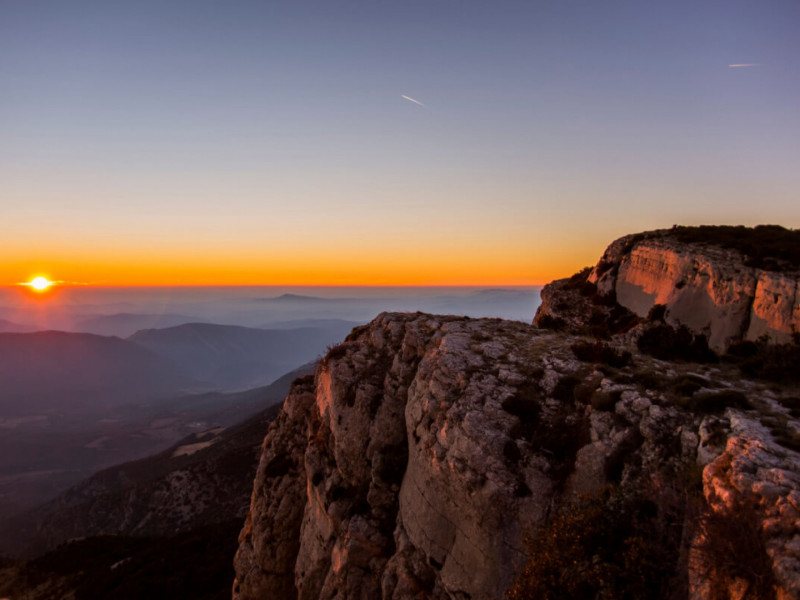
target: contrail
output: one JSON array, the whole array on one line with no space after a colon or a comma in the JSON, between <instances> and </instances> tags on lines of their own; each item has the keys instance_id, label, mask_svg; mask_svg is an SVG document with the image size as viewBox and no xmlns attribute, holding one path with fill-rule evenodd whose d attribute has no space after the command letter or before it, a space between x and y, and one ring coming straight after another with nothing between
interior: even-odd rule
<instances>
[{"instance_id":1,"label":"contrail","mask_svg":"<svg viewBox=\"0 0 800 600\"><path fill-rule=\"evenodd\" d=\"M728 67L731 68L755 67L760 66L760 64L761 63L742 63L738 64L729 64Z\"/></svg>"},{"instance_id":2,"label":"contrail","mask_svg":"<svg viewBox=\"0 0 800 600\"><path fill-rule=\"evenodd\" d=\"M425 107L426 107L426 105L419 101L406 95L401 95L402 98L419 105Z\"/></svg>"}]
</instances>

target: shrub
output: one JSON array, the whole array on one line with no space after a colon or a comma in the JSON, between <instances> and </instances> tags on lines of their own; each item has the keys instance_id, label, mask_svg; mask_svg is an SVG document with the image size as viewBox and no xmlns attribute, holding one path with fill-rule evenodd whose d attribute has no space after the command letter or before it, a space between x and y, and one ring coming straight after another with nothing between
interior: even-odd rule
<instances>
[{"instance_id":1,"label":"shrub","mask_svg":"<svg viewBox=\"0 0 800 600\"><path fill-rule=\"evenodd\" d=\"M750 358L758 354L758 346L755 342L743 340L741 340L730 345L728 349L726 358L733 360Z\"/></svg>"},{"instance_id":2,"label":"shrub","mask_svg":"<svg viewBox=\"0 0 800 600\"><path fill-rule=\"evenodd\" d=\"M501 404L502 408L508 413L518 417L519 422L510 433L511 436L518 439L526 439L532 436L538 427L538 422L541 410L540 405L541 399L538 390L534 384L529 383L520 387L515 395L504 399Z\"/></svg>"},{"instance_id":3,"label":"shrub","mask_svg":"<svg viewBox=\"0 0 800 600\"><path fill-rule=\"evenodd\" d=\"M617 390L609 392L597 390L592 396L590 402L592 409L604 411L613 411L615 406L621 395L621 390Z\"/></svg>"},{"instance_id":4,"label":"shrub","mask_svg":"<svg viewBox=\"0 0 800 600\"><path fill-rule=\"evenodd\" d=\"M323 360L326 361L339 359L345 356L347 353L350 345L349 342L343 342L338 344L332 345L327 347L325 356Z\"/></svg>"},{"instance_id":5,"label":"shrub","mask_svg":"<svg viewBox=\"0 0 800 600\"><path fill-rule=\"evenodd\" d=\"M594 295L593 300L596 306L588 320L589 332L598 339L607 339L614 335L625 333L640 323L641 319L628 309L617 303L614 294L604 296Z\"/></svg>"},{"instance_id":6,"label":"shrub","mask_svg":"<svg viewBox=\"0 0 800 600\"><path fill-rule=\"evenodd\" d=\"M647 321L654 322L664 322L664 320L666 309L666 304L655 304L650 310L647 316Z\"/></svg>"},{"instance_id":7,"label":"shrub","mask_svg":"<svg viewBox=\"0 0 800 600\"><path fill-rule=\"evenodd\" d=\"M776 271L786 271L800 268L800 230L793 230L774 225L760 225L753 228L741 226L707 226L691 227L675 226L666 235L683 242L709 245L732 249L745 255L747 266Z\"/></svg>"},{"instance_id":8,"label":"shrub","mask_svg":"<svg viewBox=\"0 0 800 600\"><path fill-rule=\"evenodd\" d=\"M585 267L585 268L571 276L564 285L564 289L577 289L583 291L586 283L593 287L593 284L589 284L587 280L592 270L592 267Z\"/></svg>"},{"instance_id":9,"label":"shrub","mask_svg":"<svg viewBox=\"0 0 800 600\"><path fill-rule=\"evenodd\" d=\"M745 376L782 383L788 383L800 381L800 370L798 366L800 362L800 345L794 344L775 345L764 342L757 343L746 341L731 346L724 358L738 366L741 371Z\"/></svg>"},{"instance_id":10,"label":"shrub","mask_svg":"<svg viewBox=\"0 0 800 600\"><path fill-rule=\"evenodd\" d=\"M771 429L771 432L775 441L785 448L790 449L796 452L800 452L800 435L789 429L784 426L779 428L776 427Z\"/></svg>"},{"instance_id":11,"label":"shrub","mask_svg":"<svg viewBox=\"0 0 800 600\"><path fill-rule=\"evenodd\" d=\"M621 368L628 365L631 359L631 353L626 351L621 351L609 345L599 341L594 343L584 342L578 342L571 345L571 350L578 359L584 362L600 363L617 368Z\"/></svg>"},{"instance_id":12,"label":"shrub","mask_svg":"<svg viewBox=\"0 0 800 600\"><path fill-rule=\"evenodd\" d=\"M686 397L690 397L699 390L710 385L710 383L705 379L699 376L689 374L685 374L677 377L672 381L670 387L680 395Z\"/></svg>"},{"instance_id":13,"label":"shrub","mask_svg":"<svg viewBox=\"0 0 800 600\"><path fill-rule=\"evenodd\" d=\"M528 440L533 450L548 455L552 469L552 477L560 484L565 482L566 478L573 470L577 453L582 447L590 441L590 437L588 424L584 418L570 410L564 410L553 415L548 419L540 421Z\"/></svg>"},{"instance_id":14,"label":"shrub","mask_svg":"<svg viewBox=\"0 0 800 600\"><path fill-rule=\"evenodd\" d=\"M567 322L563 318L557 317L547 314L543 314L537 317L537 326L543 329L547 329L555 331L559 331L564 330L567 326Z\"/></svg>"},{"instance_id":15,"label":"shrub","mask_svg":"<svg viewBox=\"0 0 800 600\"><path fill-rule=\"evenodd\" d=\"M775 596L772 562L767 553L758 518L757 500L745 500L733 511L725 513L705 509L698 518L699 535L697 537L697 561L693 565L703 577L711 581L711 598L727 597L726 585L737 578L745 579L748 583L746 598L754 600L773 600Z\"/></svg>"},{"instance_id":16,"label":"shrub","mask_svg":"<svg viewBox=\"0 0 800 600\"><path fill-rule=\"evenodd\" d=\"M681 326L677 329L665 324L658 324L645 330L637 341L638 348L643 352L661 360L679 360L704 363L717 362L718 358L715 353L708 348L707 339L702 335L693 335L686 326Z\"/></svg>"},{"instance_id":17,"label":"shrub","mask_svg":"<svg viewBox=\"0 0 800 600\"><path fill-rule=\"evenodd\" d=\"M683 516L682 507L655 494L624 489L620 487L610 487L584 497L558 512L529 544L531 560L506 595L509 600L602 599L624 598L641 600L667 597L671 590L669 585L675 574L680 556Z\"/></svg>"},{"instance_id":18,"label":"shrub","mask_svg":"<svg viewBox=\"0 0 800 600\"><path fill-rule=\"evenodd\" d=\"M794 417L800 417L800 398L794 397L787 398L780 398L779 403L790 411L790 415Z\"/></svg>"},{"instance_id":19,"label":"shrub","mask_svg":"<svg viewBox=\"0 0 800 600\"><path fill-rule=\"evenodd\" d=\"M577 385L581 382L581 378L574 375L565 375L559 379L551 395L556 399L563 401L569 401L574 399L574 391Z\"/></svg>"},{"instance_id":20,"label":"shrub","mask_svg":"<svg viewBox=\"0 0 800 600\"><path fill-rule=\"evenodd\" d=\"M689 405L691 409L702 414L715 413L721 413L727 407L745 410L752 409L753 407L746 395L741 392L733 390L724 390L717 392L707 392L693 396Z\"/></svg>"}]
</instances>

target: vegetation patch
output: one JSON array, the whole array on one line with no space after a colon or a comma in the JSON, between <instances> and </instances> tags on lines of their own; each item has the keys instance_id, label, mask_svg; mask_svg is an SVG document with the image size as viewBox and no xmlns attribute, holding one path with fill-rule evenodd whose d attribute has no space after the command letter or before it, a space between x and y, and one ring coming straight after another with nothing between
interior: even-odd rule
<instances>
[{"instance_id":1,"label":"vegetation patch","mask_svg":"<svg viewBox=\"0 0 800 600\"><path fill-rule=\"evenodd\" d=\"M736 250L745 256L747 266L773 271L783 272L800 269L800 230L792 230L776 225L761 225L751 228L740 226L704 226L694 227L676 226L667 232L667 237L686 243L696 243Z\"/></svg>"},{"instance_id":2,"label":"vegetation patch","mask_svg":"<svg viewBox=\"0 0 800 600\"><path fill-rule=\"evenodd\" d=\"M779 403L790 411L790 415L793 417L800 417L800 398L796 397L780 398Z\"/></svg>"},{"instance_id":3,"label":"vegetation patch","mask_svg":"<svg viewBox=\"0 0 800 600\"><path fill-rule=\"evenodd\" d=\"M638 461L641 457L638 451L644 442L644 438L638 429L633 428L620 443L606 460L604 469L607 480L618 484L622 479L624 469L626 465L633 464L634 460Z\"/></svg>"},{"instance_id":4,"label":"vegetation patch","mask_svg":"<svg viewBox=\"0 0 800 600\"><path fill-rule=\"evenodd\" d=\"M706 337L702 335L696 335L683 325L677 328L664 324L657 324L646 329L636 342L640 351L661 360L694 362L703 363L711 363L719 361L717 355L709 349Z\"/></svg>"},{"instance_id":5,"label":"vegetation patch","mask_svg":"<svg viewBox=\"0 0 800 600\"><path fill-rule=\"evenodd\" d=\"M574 392L576 387L582 382L582 378L575 375L565 375L560 378L555 387L552 393L553 398L563 401L570 401L574 399Z\"/></svg>"},{"instance_id":6,"label":"vegetation patch","mask_svg":"<svg viewBox=\"0 0 800 600\"><path fill-rule=\"evenodd\" d=\"M598 339L608 339L612 336L627 332L641 322L640 318L630 310L616 302L615 295L613 294L602 296L597 295L593 297L594 308L587 321L588 333Z\"/></svg>"},{"instance_id":7,"label":"vegetation patch","mask_svg":"<svg viewBox=\"0 0 800 600\"><path fill-rule=\"evenodd\" d=\"M621 351L608 344L598 341L593 343L589 342L576 342L570 346L573 353L578 359L584 362L599 363L618 368L626 367L631 362L631 353L627 351Z\"/></svg>"},{"instance_id":8,"label":"vegetation patch","mask_svg":"<svg viewBox=\"0 0 800 600\"><path fill-rule=\"evenodd\" d=\"M327 347L326 355L323 360L326 363L331 360L337 360L343 358L348 352L351 346L351 342L346 341L341 343L330 346Z\"/></svg>"},{"instance_id":9,"label":"vegetation patch","mask_svg":"<svg viewBox=\"0 0 800 600\"><path fill-rule=\"evenodd\" d=\"M506 596L508 600L542 600L614 598L643 599L667 598L674 589L670 584L675 577L680 556L683 515L682 506L659 501L651 495L614 486L582 498L558 512L530 543L530 561Z\"/></svg>"},{"instance_id":10,"label":"vegetation patch","mask_svg":"<svg viewBox=\"0 0 800 600\"><path fill-rule=\"evenodd\" d=\"M592 267L585 267L585 268L571 276L566 282L563 287L567 290L578 290L582 296L587 297L596 295L597 291L596 285L588 281L588 278L592 270Z\"/></svg>"},{"instance_id":11,"label":"vegetation patch","mask_svg":"<svg viewBox=\"0 0 800 600\"><path fill-rule=\"evenodd\" d=\"M741 578L747 581L746 598L754 600L773 600L775 596L772 562L767 553L757 514L757 500L741 502L735 511L723 513L706 510L698 517L699 534L697 539L696 567L704 577L711 581L711 598L728 598L727 584L737 578Z\"/></svg>"},{"instance_id":12,"label":"vegetation patch","mask_svg":"<svg viewBox=\"0 0 800 600\"><path fill-rule=\"evenodd\" d=\"M685 374L679 376L672 380L670 387L676 392L682 396L686 397L690 397L696 392L711 385L709 381L699 376L690 374Z\"/></svg>"},{"instance_id":13,"label":"vegetation patch","mask_svg":"<svg viewBox=\"0 0 800 600\"><path fill-rule=\"evenodd\" d=\"M589 401L593 409L603 411L613 411L617 402L620 398L622 391L620 390L605 391L601 390L596 390Z\"/></svg>"},{"instance_id":14,"label":"vegetation patch","mask_svg":"<svg viewBox=\"0 0 800 600\"><path fill-rule=\"evenodd\" d=\"M537 324L539 328L555 331L561 331L566 329L568 325L566 321L562 318L553 316L549 314L543 314L537 318Z\"/></svg>"},{"instance_id":15,"label":"vegetation patch","mask_svg":"<svg viewBox=\"0 0 800 600\"><path fill-rule=\"evenodd\" d=\"M753 408L753 407L746 395L741 392L734 390L725 390L716 392L708 392L697 394L692 397L688 407L695 412L703 414L718 414L723 412L727 408L733 408L743 410L748 410Z\"/></svg>"},{"instance_id":16,"label":"vegetation patch","mask_svg":"<svg viewBox=\"0 0 800 600\"><path fill-rule=\"evenodd\" d=\"M773 439L779 444L785 448L792 450L796 452L800 452L800 435L793 430L783 427L775 427L770 430L773 436Z\"/></svg>"},{"instance_id":17,"label":"vegetation patch","mask_svg":"<svg viewBox=\"0 0 800 600\"><path fill-rule=\"evenodd\" d=\"M404 440L403 443L386 448L373 458L373 471L379 480L387 484L401 483L407 467L408 461L408 447Z\"/></svg>"},{"instance_id":18,"label":"vegetation patch","mask_svg":"<svg viewBox=\"0 0 800 600\"><path fill-rule=\"evenodd\" d=\"M98 600L112 598L116 600L191 598L201 600L220 600L230 597L231 582L234 577L232 558L238 546L238 534L241 527L241 519L235 519L170 537L143 538L118 536L100 536L67 543L53 551L24 565L16 581L0 582L0 592L14 597L23 590L29 590L60 577L62 590L74 590L75 600Z\"/></svg>"},{"instance_id":19,"label":"vegetation patch","mask_svg":"<svg viewBox=\"0 0 800 600\"><path fill-rule=\"evenodd\" d=\"M688 540L695 540L692 567L711 584L710 598L727 598L727 586L737 578L747 582L746 599L773 600L775 596L772 567L761 532L756 500L740 502L736 510L726 513L715 512L706 504L702 494L701 470L694 465L693 470L667 483L658 476L651 484L633 486L611 485L561 508L529 542L530 560L506 595L507 600L553 600L567 598L574 600L616 599L639 600L663 600L689 597L687 566ZM631 448L638 442L632 438Z\"/></svg>"},{"instance_id":20,"label":"vegetation patch","mask_svg":"<svg viewBox=\"0 0 800 600\"><path fill-rule=\"evenodd\" d=\"M367 324L365 325L361 325L354 327L351 331L346 337L344 342L349 342L357 340L360 335L368 330L370 326Z\"/></svg>"},{"instance_id":21,"label":"vegetation patch","mask_svg":"<svg viewBox=\"0 0 800 600\"><path fill-rule=\"evenodd\" d=\"M786 384L800 381L800 344L788 344L780 345L761 342L743 341L736 344L731 345L725 357L726 361L734 363L744 375L753 378Z\"/></svg>"}]
</instances>

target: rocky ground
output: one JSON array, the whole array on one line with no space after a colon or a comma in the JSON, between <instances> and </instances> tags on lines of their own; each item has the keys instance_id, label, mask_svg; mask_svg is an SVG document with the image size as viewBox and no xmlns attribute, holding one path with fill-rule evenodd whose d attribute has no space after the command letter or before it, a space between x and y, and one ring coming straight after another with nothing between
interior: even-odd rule
<instances>
[{"instance_id":1,"label":"rocky ground","mask_svg":"<svg viewBox=\"0 0 800 600\"><path fill-rule=\"evenodd\" d=\"M474 320L418 314L383 314L332 349L313 377L297 383L265 441L250 510L237 553L234 597L240 600L260 598L502 598L539 550L529 544L575 502L613 487L615 495L648 493L660 515L669 489L683 499L671 580L684 582L686 594L703 599L723 590L730 597L768 587L782 599L800 596L800 430L798 388L745 379L734 364L660 361L629 346L501 320ZM718 536L713 515L754 523L754 537L747 543L767 567L756 574L730 570L703 539ZM660 597L667 581L659 579L646 597Z\"/></svg>"}]
</instances>

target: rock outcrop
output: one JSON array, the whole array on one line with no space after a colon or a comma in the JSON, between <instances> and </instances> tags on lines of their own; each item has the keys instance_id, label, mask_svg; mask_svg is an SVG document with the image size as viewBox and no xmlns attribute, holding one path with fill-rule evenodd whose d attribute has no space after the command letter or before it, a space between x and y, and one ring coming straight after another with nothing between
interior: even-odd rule
<instances>
[{"instance_id":1,"label":"rock outcrop","mask_svg":"<svg viewBox=\"0 0 800 600\"><path fill-rule=\"evenodd\" d=\"M735 341L765 339L773 343L789 343L800 331L800 270L786 265L779 271L752 265L752 261L735 248L723 247L708 241L688 242L678 238L674 230L662 230L627 236L613 242L588 276L587 282L596 286L599 295L614 298L618 304L644 318L655 305L664 305L666 323L675 326L684 325L695 333L706 335L710 348L720 353ZM558 318L559 309L553 305L552 297L561 298L557 290L545 290L537 319Z\"/></svg>"},{"instance_id":2,"label":"rock outcrop","mask_svg":"<svg viewBox=\"0 0 800 600\"><path fill-rule=\"evenodd\" d=\"M703 468L695 493L709 515L747 516L756 529L749 542L767 565L757 579L730 574L703 541L715 531L692 520L689 509L677 522L686 551L674 565L675 574L687 581L686 595L700 600L727 589L725 596L767 585L778 598L800 597L800 431L797 389L772 387L743 379L734 367L722 364L668 363L615 346L594 343L574 335L507 321L414 314L383 314L329 351L312 378L297 381L265 439L250 506L235 561L235 600L267 598L501 599L537 551L527 540L576 500L609 487L643 491L667 480L679 482ZM621 275L596 272L597 286L640 286L654 300L670 294L636 274L650 272L628 260L629 250L618 255Z\"/></svg>"}]
</instances>

